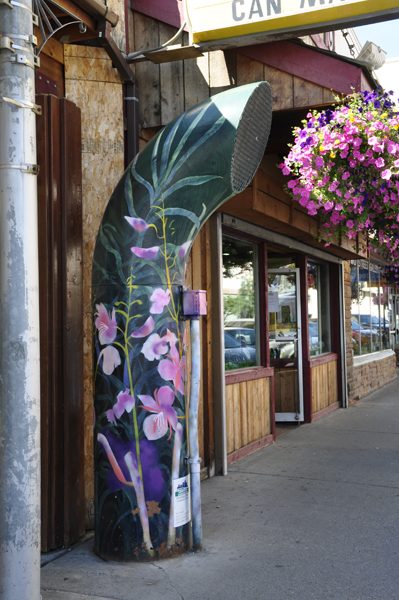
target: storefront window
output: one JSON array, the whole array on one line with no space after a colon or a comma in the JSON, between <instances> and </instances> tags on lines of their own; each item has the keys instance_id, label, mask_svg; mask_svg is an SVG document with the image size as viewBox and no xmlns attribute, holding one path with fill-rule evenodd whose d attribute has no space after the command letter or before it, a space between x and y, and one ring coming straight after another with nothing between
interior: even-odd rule
<instances>
[{"instance_id":1,"label":"storefront window","mask_svg":"<svg viewBox=\"0 0 399 600\"><path fill-rule=\"evenodd\" d=\"M381 267L366 260L351 261L351 310L352 340L355 355L362 355L387 349L391 346L390 335L390 323L392 319L392 290L388 286L384 286L381 277Z\"/></svg>"},{"instance_id":2,"label":"storefront window","mask_svg":"<svg viewBox=\"0 0 399 600\"><path fill-rule=\"evenodd\" d=\"M234 369L252 367L260 364L258 308L257 255L257 244L227 236L223 236L222 243L223 267L223 298L224 320L225 364L225 371Z\"/></svg>"},{"instance_id":3,"label":"storefront window","mask_svg":"<svg viewBox=\"0 0 399 600\"><path fill-rule=\"evenodd\" d=\"M315 356L332 351L331 350L330 305L329 276L329 269L328 265L309 261L307 267L308 275L308 307L309 329L309 342L310 356Z\"/></svg>"}]
</instances>

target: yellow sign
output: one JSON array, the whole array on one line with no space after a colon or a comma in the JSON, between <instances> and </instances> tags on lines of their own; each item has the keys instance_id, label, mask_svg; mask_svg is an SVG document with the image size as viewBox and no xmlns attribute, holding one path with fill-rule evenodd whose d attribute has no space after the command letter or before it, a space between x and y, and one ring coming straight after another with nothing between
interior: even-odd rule
<instances>
[{"instance_id":1,"label":"yellow sign","mask_svg":"<svg viewBox=\"0 0 399 600\"><path fill-rule=\"evenodd\" d=\"M193 44L233 38L261 36L281 32L294 32L299 36L312 31L319 32L327 27L331 30L369 22L375 22L399 17L399 0L209 0L184 0L186 16Z\"/></svg>"}]
</instances>

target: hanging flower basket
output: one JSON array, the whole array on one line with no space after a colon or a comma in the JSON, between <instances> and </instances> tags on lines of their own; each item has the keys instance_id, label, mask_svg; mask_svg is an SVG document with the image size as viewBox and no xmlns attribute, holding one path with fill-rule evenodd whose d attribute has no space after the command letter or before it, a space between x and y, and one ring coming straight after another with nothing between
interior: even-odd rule
<instances>
[{"instance_id":1,"label":"hanging flower basket","mask_svg":"<svg viewBox=\"0 0 399 600\"><path fill-rule=\"evenodd\" d=\"M294 128L295 142L283 163L279 165L284 175L290 175L286 190L312 215L319 215L327 232L327 246L333 236L338 239L342 235L352 239L360 232L368 234L368 249L377 248L392 265L399 262L399 111L391 98L392 92L385 92L380 86L374 91L358 92L338 101L336 106L331 110L309 112L301 128Z\"/></svg>"}]
</instances>

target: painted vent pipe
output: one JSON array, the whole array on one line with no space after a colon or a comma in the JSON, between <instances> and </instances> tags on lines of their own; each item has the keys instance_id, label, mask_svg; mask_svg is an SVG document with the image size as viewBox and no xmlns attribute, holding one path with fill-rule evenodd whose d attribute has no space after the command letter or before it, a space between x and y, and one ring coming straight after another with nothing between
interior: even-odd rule
<instances>
[{"instance_id":1,"label":"painted vent pipe","mask_svg":"<svg viewBox=\"0 0 399 600\"><path fill-rule=\"evenodd\" d=\"M95 486L95 549L100 556L116 560L150 560L188 551L190 547L187 468L184 458L187 454L188 399L186 381L185 324L182 318L181 293L185 280L185 270L190 248L201 227L215 209L250 183L263 156L270 130L272 110L270 85L264 81L218 94L187 111L157 134L137 156L120 180L109 201L100 226L94 251L92 281L93 303Z\"/></svg>"}]
</instances>

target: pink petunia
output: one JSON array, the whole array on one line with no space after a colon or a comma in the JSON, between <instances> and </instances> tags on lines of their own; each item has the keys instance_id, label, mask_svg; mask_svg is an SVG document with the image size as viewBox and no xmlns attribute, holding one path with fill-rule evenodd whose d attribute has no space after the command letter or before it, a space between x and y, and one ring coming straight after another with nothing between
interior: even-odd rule
<instances>
[{"instance_id":1,"label":"pink petunia","mask_svg":"<svg viewBox=\"0 0 399 600\"><path fill-rule=\"evenodd\" d=\"M154 322L152 317L150 316L145 322L142 326L133 332L132 331L131 337L135 338L139 338L148 336L154 329Z\"/></svg>"},{"instance_id":2,"label":"pink petunia","mask_svg":"<svg viewBox=\"0 0 399 600\"><path fill-rule=\"evenodd\" d=\"M387 169L383 171L382 170L381 177L386 180L390 180L392 173L390 169Z\"/></svg>"},{"instance_id":3,"label":"pink petunia","mask_svg":"<svg viewBox=\"0 0 399 600\"><path fill-rule=\"evenodd\" d=\"M150 301L153 303L150 309L150 313L155 314L161 314L165 306L169 303L170 299L170 293L169 289L165 291L161 288L157 288L150 297Z\"/></svg>"},{"instance_id":4,"label":"pink petunia","mask_svg":"<svg viewBox=\"0 0 399 600\"><path fill-rule=\"evenodd\" d=\"M146 248L132 247L131 250L134 254L140 258L149 260L154 259L157 254L159 249L158 245L150 248Z\"/></svg>"},{"instance_id":5,"label":"pink petunia","mask_svg":"<svg viewBox=\"0 0 399 600\"><path fill-rule=\"evenodd\" d=\"M117 332L117 325L115 315L115 309L113 309L111 317L104 305L101 303L100 305L96 305L97 312L94 314L98 316L95 321L95 325L98 330L99 334L99 338L100 344L109 344L113 342L116 336Z\"/></svg>"},{"instance_id":6,"label":"pink petunia","mask_svg":"<svg viewBox=\"0 0 399 600\"><path fill-rule=\"evenodd\" d=\"M148 395L139 395L139 398L142 403L144 408L149 412L154 413L144 419L143 426L143 430L148 440L155 440L159 439L165 435L169 429L169 440L172 433L172 428L176 431L178 420L176 410L172 407L175 397L173 390L168 386L163 386L154 392L154 399Z\"/></svg>"},{"instance_id":7,"label":"pink petunia","mask_svg":"<svg viewBox=\"0 0 399 600\"><path fill-rule=\"evenodd\" d=\"M99 362L101 357L103 357L103 370L106 375L111 375L116 367L121 364L121 359L118 350L113 346L106 346L101 352L99 356L98 361Z\"/></svg>"},{"instance_id":8,"label":"pink petunia","mask_svg":"<svg viewBox=\"0 0 399 600\"><path fill-rule=\"evenodd\" d=\"M143 219L129 217L125 216L125 218L130 225L136 230L139 231L143 231L145 230L149 227Z\"/></svg>"},{"instance_id":9,"label":"pink petunia","mask_svg":"<svg viewBox=\"0 0 399 600\"><path fill-rule=\"evenodd\" d=\"M385 162L383 158L381 157L380 157L375 161L375 165L377 168L381 168L385 166Z\"/></svg>"}]
</instances>

